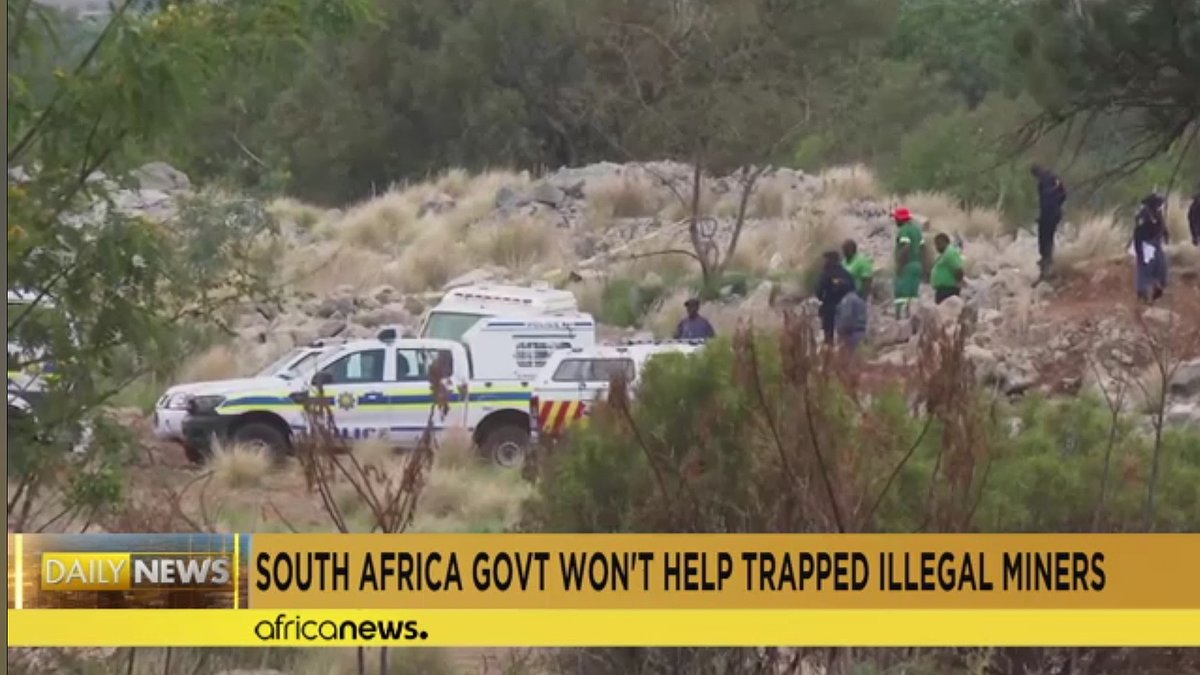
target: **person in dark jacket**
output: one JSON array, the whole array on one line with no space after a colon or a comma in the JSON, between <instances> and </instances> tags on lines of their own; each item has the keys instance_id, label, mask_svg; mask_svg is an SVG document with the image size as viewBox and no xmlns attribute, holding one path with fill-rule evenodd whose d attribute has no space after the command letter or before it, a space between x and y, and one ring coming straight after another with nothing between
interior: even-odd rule
<instances>
[{"instance_id":1,"label":"person in dark jacket","mask_svg":"<svg viewBox=\"0 0 1200 675\"><path fill-rule=\"evenodd\" d=\"M1136 289L1139 300L1151 304L1161 297L1167 285L1168 277L1167 257L1165 247L1169 240L1169 233L1163 210L1165 201L1160 195L1152 194L1144 198L1136 217L1133 239L1133 253L1135 257L1136 279Z\"/></svg>"},{"instance_id":2,"label":"person in dark jacket","mask_svg":"<svg viewBox=\"0 0 1200 675\"><path fill-rule=\"evenodd\" d=\"M854 278L845 268L842 264L840 254L835 251L829 251L824 254L824 266L817 285L816 296L820 303L819 313L826 344L833 344L838 305L846 294L855 288Z\"/></svg>"},{"instance_id":3,"label":"person in dark jacket","mask_svg":"<svg viewBox=\"0 0 1200 675\"><path fill-rule=\"evenodd\" d=\"M708 339L715 337L715 331L710 322L699 314L700 301L692 297L685 302L687 317L680 321L674 335L675 339L689 340Z\"/></svg>"},{"instance_id":4,"label":"person in dark jacket","mask_svg":"<svg viewBox=\"0 0 1200 675\"><path fill-rule=\"evenodd\" d=\"M1187 216L1191 236L1194 245L1200 247L1200 187L1198 187L1193 197Z\"/></svg>"},{"instance_id":5,"label":"person in dark jacket","mask_svg":"<svg viewBox=\"0 0 1200 675\"><path fill-rule=\"evenodd\" d=\"M1060 179L1050 170L1040 165L1034 164L1030 170L1036 180L1039 204L1039 213L1037 222L1038 230L1039 265L1042 277L1047 276L1053 261L1053 255L1056 232L1063 216L1063 209L1067 196L1065 187Z\"/></svg>"},{"instance_id":6,"label":"person in dark jacket","mask_svg":"<svg viewBox=\"0 0 1200 675\"><path fill-rule=\"evenodd\" d=\"M854 353L867 334L869 309L865 300L852 288L845 295L837 306L836 315L836 330L839 343L848 353Z\"/></svg>"}]
</instances>

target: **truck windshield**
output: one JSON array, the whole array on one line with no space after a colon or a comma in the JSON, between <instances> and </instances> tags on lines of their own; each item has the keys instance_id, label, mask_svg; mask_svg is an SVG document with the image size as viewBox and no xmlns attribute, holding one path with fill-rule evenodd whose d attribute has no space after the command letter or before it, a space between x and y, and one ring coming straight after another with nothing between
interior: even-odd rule
<instances>
[{"instance_id":1,"label":"truck windshield","mask_svg":"<svg viewBox=\"0 0 1200 675\"><path fill-rule=\"evenodd\" d=\"M421 335L422 338L440 339L460 341L463 335L485 316L480 314L443 312L430 312Z\"/></svg>"}]
</instances>

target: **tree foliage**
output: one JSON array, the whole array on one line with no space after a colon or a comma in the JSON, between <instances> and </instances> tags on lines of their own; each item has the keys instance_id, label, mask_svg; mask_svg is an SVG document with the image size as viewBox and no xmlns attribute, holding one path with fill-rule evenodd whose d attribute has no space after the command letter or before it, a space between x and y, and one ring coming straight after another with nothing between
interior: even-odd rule
<instances>
[{"instance_id":1,"label":"tree foliage","mask_svg":"<svg viewBox=\"0 0 1200 675\"><path fill-rule=\"evenodd\" d=\"M33 301L7 317L8 338L24 348L9 370L35 369L52 363L55 369L38 416L37 432L10 438L10 452L22 500L36 501L40 487L82 484L72 476L112 450L102 422L93 422L95 452L66 462L63 444L96 408L146 371L172 361L188 346L195 326L210 323L223 309L265 289L248 244L272 225L259 204L241 199L202 199L181 204L175 217L161 222L140 215L124 203L122 163L139 143L151 142L168 132L207 87L246 62L267 62L282 52L302 47L309 20L348 21L355 5L298 0L217 4L203 3L171 4L161 11L142 12L128 3L115 10L74 65L43 73L55 60L36 57L46 41L56 38L57 20L50 11L23 0L9 0L10 38L8 161L13 173L8 181L8 286L31 294ZM95 476L112 469L103 461ZM23 522L24 528L46 524Z\"/></svg>"},{"instance_id":2,"label":"tree foliage","mask_svg":"<svg viewBox=\"0 0 1200 675\"><path fill-rule=\"evenodd\" d=\"M1030 138L1067 125L1077 125L1084 137L1097 119L1116 117L1122 124L1123 156L1109 173L1120 174L1136 169L1180 143L1186 155L1200 130L1200 91L1195 84L1200 78L1200 5L1193 0L1102 0L1080 3L1063 0L1043 0L1035 4L1029 28L1020 35L1018 49L1031 66L1030 89L1045 109L1025 131Z\"/></svg>"}]
</instances>

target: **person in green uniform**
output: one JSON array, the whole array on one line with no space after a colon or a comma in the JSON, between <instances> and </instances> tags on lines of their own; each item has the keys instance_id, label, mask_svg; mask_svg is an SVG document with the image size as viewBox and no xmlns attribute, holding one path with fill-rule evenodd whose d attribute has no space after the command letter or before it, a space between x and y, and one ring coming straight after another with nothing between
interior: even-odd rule
<instances>
[{"instance_id":1,"label":"person in green uniform","mask_svg":"<svg viewBox=\"0 0 1200 675\"><path fill-rule=\"evenodd\" d=\"M935 292L935 301L938 305L947 298L960 295L964 274L962 253L958 246L951 244L950 239L945 233L939 233L935 238L934 244L939 255L932 268L930 280Z\"/></svg>"},{"instance_id":2,"label":"person in green uniform","mask_svg":"<svg viewBox=\"0 0 1200 675\"><path fill-rule=\"evenodd\" d=\"M910 302L918 297L924 269L922 255L922 231L913 219L909 209L901 207L896 209L893 215L898 228L896 239L895 258L896 271L894 285L894 294L897 319L910 314Z\"/></svg>"},{"instance_id":3,"label":"person in green uniform","mask_svg":"<svg viewBox=\"0 0 1200 675\"><path fill-rule=\"evenodd\" d=\"M854 280L856 293L865 300L869 300L874 271L873 266L873 261L869 256L858 252L856 241L849 239L843 243L842 250L845 267Z\"/></svg>"}]
</instances>

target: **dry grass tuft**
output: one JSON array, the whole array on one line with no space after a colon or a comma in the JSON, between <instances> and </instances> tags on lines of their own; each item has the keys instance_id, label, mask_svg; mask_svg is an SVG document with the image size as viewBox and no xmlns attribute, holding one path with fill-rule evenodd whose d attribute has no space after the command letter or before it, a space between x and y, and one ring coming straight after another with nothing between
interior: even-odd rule
<instances>
[{"instance_id":1,"label":"dry grass tuft","mask_svg":"<svg viewBox=\"0 0 1200 675\"><path fill-rule=\"evenodd\" d=\"M878 183L872 171L863 165L836 167L822 171L819 176L822 182L824 193L847 201L872 198L880 194Z\"/></svg>"},{"instance_id":2,"label":"dry grass tuft","mask_svg":"<svg viewBox=\"0 0 1200 675\"><path fill-rule=\"evenodd\" d=\"M536 263L544 261L555 253L556 243L552 225L533 219L526 218L475 230L468 236L468 247L478 260L486 261L511 270L527 269Z\"/></svg>"},{"instance_id":3,"label":"dry grass tuft","mask_svg":"<svg viewBox=\"0 0 1200 675\"><path fill-rule=\"evenodd\" d=\"M271 202L267 207L267 211L278 220L284 228L293 228L298 231L307 232L314 230L317 226L331 218L331 213L323 209L306 204L291 198L280 198Z\"/></svg>"},{"instance_id":4,"label":"dry grass tuft","mask_svg":"<svg viewBox=\"0 0 1200 675\"><path fill-rule=\"evenodd\" d=\"M438 445L435 455L435 466L439 469L462 469L476 465L480 460L470 433L462 426L453 426L445 429L438 441Z\"/></svg>"},{"instance_id":5,"label":"dry grass tuft","mask_svg":"<svg viewBox=\"0 0 1200 675\"><path fill-rule=\"evenodd\" d=\"M759 182L751 196L747 211L749 217L760 219L779 219L785 217L789 211L789 186L777 179L767 179ZM736 216L737 201L735 198L734 204Z\"/></svg>"},{"instance_id":6,"label":"dry grass tuft","mask_svg":"<svg viewBox=\"0 0 1200 675\"><path fill-rule=\"evenodd\" d=\"M218 486L228 489L248 488L261 486L271 469L272 462L266 451L256 446L247 446L236 444L227 445L219 444L214 449L209 466L213 474L214 481Z\"/></svg>"},{"instance_id":7,"label":"dry grass tuft","mask_svg":"<svg viewBox=\"0 0 1200 675\"><path fill-rule=\"evenodd\" d=\"M184 367L181 374L183 381L190 382L200 382L230 379L238 376L241 365L237 356L231 347L224 345L218 345L208 349L188 362Z\"/></svg>"},{"instance_id":8,"label":"dry grass tuft","mask_svg":"<svg viewBox=\"0 0 1200 675\"><path fill-rule=\"evenodd\" d=\"M1123 255L1129 243L1130 234L1121 230L1118 226L1115 213L1111 212L1104 215L1091 216L1069 230L1065 242L1056 253L1056 260L1062 264L1074 266L1097 260L1106 260Z\"/></svg>"},{"instance_id":9,"label":"dry grass tuft","mask_svg":"<svg viewBox=\"0 0 1200 675\"><path fill-rule=\"evenodd\" d=\"M596 224L606 224L614 218L633 218L648 217L657 213L661 207L659 189L645 177L625 175L611 178L587 187L586 198Z\"/></svg>"},{"instance_id":10,"label":"dry grass tuft","mask_svg":"<svg viewBox=\"0 0 1200 675\"><path fill-rule=\"evenodd\" d=\"M412 190L394 190L354 207L340 221L330 226L335 228L338 238L345 243L375 250L394 250L410 241L418 207Z\"/></svg>"},{"instance_id":11,"label":"dry grass tuft","mask_svg":"<svg viewBox=\"0 0 1200 675\"><path fill-rule=\"evenodd\" d=\"M447 227L425 229L419 238L405 249L396 266L399 274L399 287L407 291L416 292L439 288L452 278L463 271L470 262L466 248Z\"/></svg>"},{"instance_id":12,"label":"dry grass tuft","mask_svg":"<svg viewBox=\"0 0 1200 675\"><path fill-rule=\"evenodd\" d=\"M952 236L957 234L968 240L993 239L1004 235L1010 230L1000 213L994 209L986 208L963 209L955 198L945 193L937 192L918 192L903 197L900 201L917 215L928 220L930 232L943 232Z\"/></svg>"}]
</instances>

